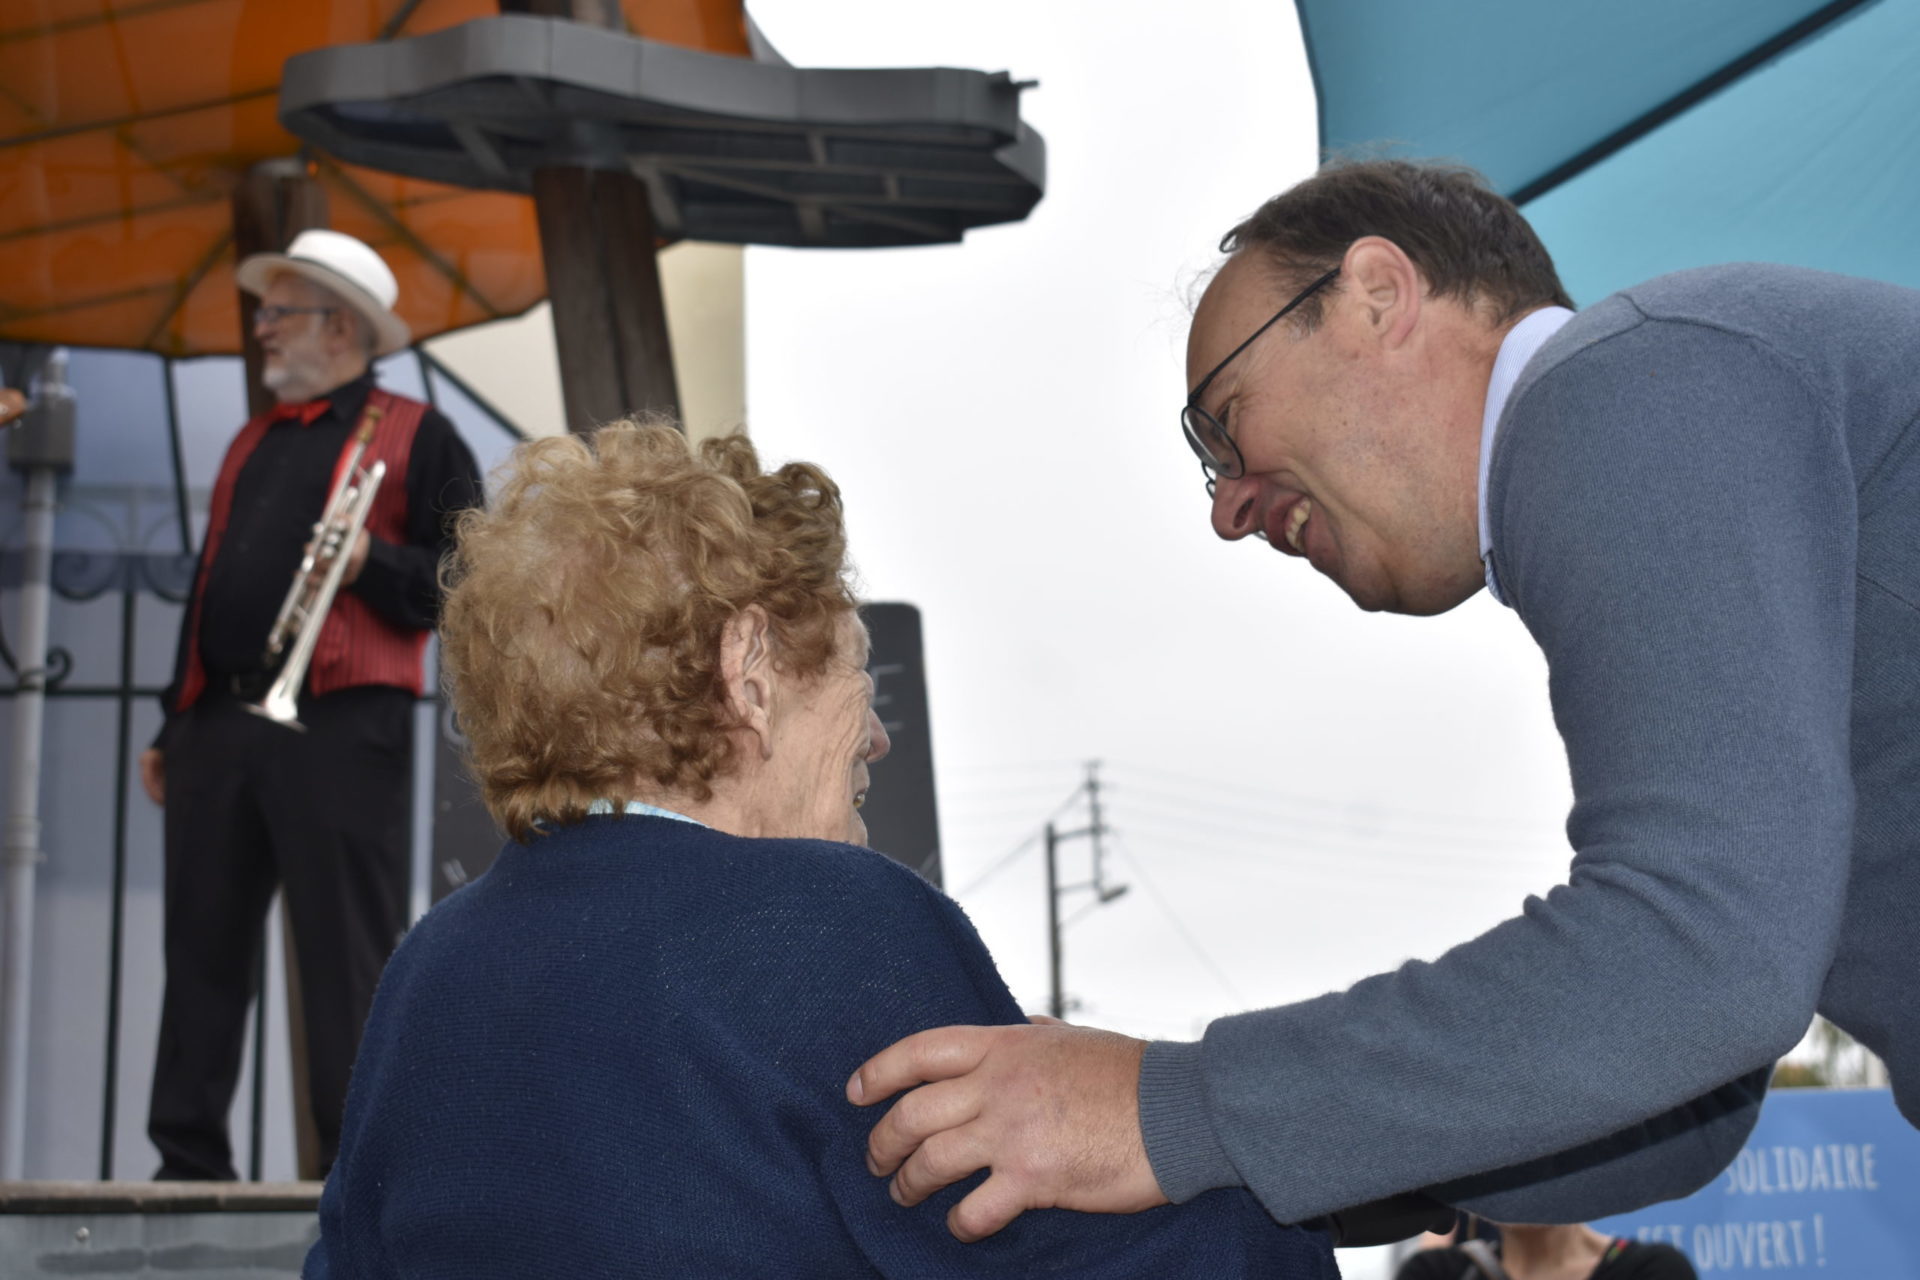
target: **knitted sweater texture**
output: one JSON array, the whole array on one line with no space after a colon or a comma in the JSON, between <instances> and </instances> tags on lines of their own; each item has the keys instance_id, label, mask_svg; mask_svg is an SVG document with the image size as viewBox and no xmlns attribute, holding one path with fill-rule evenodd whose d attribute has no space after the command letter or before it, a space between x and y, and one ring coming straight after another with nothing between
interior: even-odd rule
<instances>
[{"instance_id":1,"label":"knitted sweater texture","mask_svg":"<svg viewBox=\"0 0 1920 1280\"><path fill-rule=\"evenodd\" d=\"M1248 1193L1233 1189L1124 1218L1032 1211L989 1240L962 1246L944 1223L959 1188L903 1210L863 1165L866 1136L882 1108L859 1110L843 1100L844 1083L861 1060L902 1036L934 1025L1025 1021L961 910L911 872L870 851L826 842L742 839L663 817L593 817L506 850L487 875L438 904L402 943L385 973L352 1079L341 1150L321 1200L321 1234L304 1274L317 1278L731 1277L1188 1276L1338 1280L1324 1236L1275 1224Z\"/></svg>"},{"instance_id":2,"label":"knitted sweater texture","mask_svg":"<svg viewBox=\"0 0 1920 1280\"><path fill-rule=\"evenodd\" d=\"M1175 1200L1212 1186L1247 1185L1283 1220L1419 1186L1508 1222L1576 1222L1691 1192L1732 1159L1755 1119L1769 1064L1796 1044L1817 1008L1888 1060L1900 1109L1920 1123L1920 541L1920 291L1790 268L1746 264L1678 273L1616 295L1573 318L1527 365L1498 425L1488 491L1495 574L1549 662L1551 702L1572 769L1571 878L1476 940L1314 1001L1216 1021L1200 1044L1154 1044L1143 1065L1142 1118L1156 1173Z\"/></svg>"}]
</instances>

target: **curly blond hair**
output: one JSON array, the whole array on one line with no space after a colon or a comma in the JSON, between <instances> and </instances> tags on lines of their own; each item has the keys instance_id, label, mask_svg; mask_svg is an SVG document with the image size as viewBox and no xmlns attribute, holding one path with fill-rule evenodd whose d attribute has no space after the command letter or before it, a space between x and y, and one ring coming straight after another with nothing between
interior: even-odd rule
<instances>
[{"instance_id":1,"label":"curly blond hair","mask_svg":"<svg viewBox=\"0 0 1920 1280\"><path fill-rule=\"evenodd\" d=\"M659 791L705 801L731 761L719 666L722 631L730 618L756 604L770 619L777 664L803 678L821 672L834 657L836 622L854 606L838 487L818 467L797 461L765 473L752 444L742 434L704 441L696 451L668 419L649 417L612 423L588 435L545 438L518 446L490 506L463 513L443 579L447 590L440 626L443 679L469 745L470 764L490 813L514 840L527 840L539 819L566 824L583 818L597 798L621 805Z\"/></svg>"}]
</instances>

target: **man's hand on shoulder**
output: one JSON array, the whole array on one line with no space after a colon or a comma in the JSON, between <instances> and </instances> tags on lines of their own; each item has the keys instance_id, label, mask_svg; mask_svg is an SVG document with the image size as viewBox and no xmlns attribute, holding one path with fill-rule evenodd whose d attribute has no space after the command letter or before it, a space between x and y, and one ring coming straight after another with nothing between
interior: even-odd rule
<instances>
[{"instance_id":1,"label":"man's hand on shoulder","mask_svg":"<svg viewBox=\"0 0 1920 1280\"><path fill-rule=\"evenodd\" d=\"M1134 1213L1166 1202L1148 1162L1139 1125L1137 1092L1144 1041L1106 1031L1060 1025L939 1028L906 1037L865 1062L848 1082L848 1100L870 1106L915 1085L875 1126L868 1141L868 1166L876 1176L892 1176L892 1195L908 1206L984 1167L992 1174L949 1212L948 1227L957 1238L969 1242L993 1234L1028 1208L1058 1207L1088 1212Z\"/></svg>"}]
</instances>

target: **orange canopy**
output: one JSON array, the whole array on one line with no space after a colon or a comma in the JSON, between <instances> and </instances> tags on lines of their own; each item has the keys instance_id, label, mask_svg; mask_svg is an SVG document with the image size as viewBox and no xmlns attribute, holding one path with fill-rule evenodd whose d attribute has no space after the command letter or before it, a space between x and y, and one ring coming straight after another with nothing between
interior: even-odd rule
<instances>
[{"instance_id":1,"label":"orange canopy","mask_svg":"<svg viewBox=\"0 0 1920 1280\"><path fill-rule=\"evenodd\" d=\"M300 145L275 119L281 67L289 56L312 48L424 33L500 13L496 0L9 0L0 19L0 340L146 349L173 356L236 352L240 347L229 195L243 175L259 161L300 154ZM317 155L308 164L328 193L331 226L367 241L384 255L400 281L399 310L418 338L525 310L546 295L533 206L524 196L461 189L342 165ZM740 0L622 0L628 27L639 36L737 56L750 56Z\"/></svg>"}]
</instances>

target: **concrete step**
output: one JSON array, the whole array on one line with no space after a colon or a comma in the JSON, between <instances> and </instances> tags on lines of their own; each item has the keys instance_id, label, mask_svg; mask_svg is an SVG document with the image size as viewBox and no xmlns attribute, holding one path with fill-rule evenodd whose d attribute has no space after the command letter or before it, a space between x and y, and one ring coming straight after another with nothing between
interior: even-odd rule
<instances>
[{"instance_id":1,"label":"concrete step","mask_svg":"<svg viewBox=\"0 0 1920 1280\"><path fill-rule=\"evenodd\" d=\"M318 1231L316 1210L322 1183L0 1181L0 1276L20 1280L81 1275L119 1280L286 1280L297 1275Z\"/></svg>"}]
</instances>

